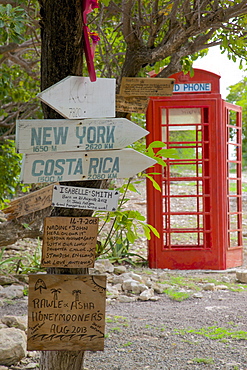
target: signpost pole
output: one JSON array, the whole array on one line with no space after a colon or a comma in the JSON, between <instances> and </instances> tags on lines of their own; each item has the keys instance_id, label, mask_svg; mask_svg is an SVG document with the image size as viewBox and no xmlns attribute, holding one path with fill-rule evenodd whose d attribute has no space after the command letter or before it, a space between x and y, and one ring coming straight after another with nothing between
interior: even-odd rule
<instances>
[{"instance_id":1,"label":"signpost pole","mask_svg":"<svg viewBox=\"0 0 247 370\"><path fill-rule=\"evenodd\" d=\"M69 75L81 76L83 68L83 42L78 42L82 37L82 27L81 0L59 1L48 0L46 1L40 1L41 7L40 11L41 17L41 92ZM68 369L79 370L83 368L84 351L70 351L65 350L61 351L41 351L40 370L66 370ZM84 210L60 208L55 208L53 212L52 216L66 216L73 217L92 216L92 211L88 210ZM84 274L88 273L88 268L62 268L52 267L47 269L47 272L53 274ZM58 119L64 118L48 106L43 103L43 111L46 119ZM100 180L86 182L86 187L99 188L101 184ZM63 185L70 185L83 187L85 182L67 182Z\"/></svg>"}]
</instances>

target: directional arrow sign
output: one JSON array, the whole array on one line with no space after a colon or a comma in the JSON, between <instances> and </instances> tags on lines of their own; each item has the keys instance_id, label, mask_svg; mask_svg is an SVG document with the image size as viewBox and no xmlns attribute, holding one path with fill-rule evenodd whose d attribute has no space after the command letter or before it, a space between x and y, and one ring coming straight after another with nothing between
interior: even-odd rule
<instances>
[{"instance_id":1,"label":"directional arrow sign","mask_svg":"<svg viewBox=\"0 0 247 370\"><path fill-rule=\"evenodd\" d=\"M131 177L137 173L155 164L155 160L132 149L126 148L126 149L107 151L61 152L45 154L46 153L32 154L25 154L23 158L21 177L21 181L25 183L37 183L61 181L96 180L116 178L126 178Z\"/></svg>"},{"instance_id":2,"label":"directional arrow sign","mask_svg":"<svg viewBox=\"0 0 247 370\"><path fill-rule=\"evenodd\" d=\"M120 149L125 147L144 136L146 136L149 132L125 118L112 118L110 119L95 119L73 120L17 120L16 125L16 146L18 151L22 153L53 152L65 151L88 150Z\"/></svg>"},{"instance_id":3,"label":"directional arrow sign","mask_svg":"<svg viewBox=\"0 0 247 370\"><path fill-rule=\"evenodd\" d=\"M88 77L69 76L38 94L38 98L62 115L63 117L73 119L89 118L108 117L115 117L115 79L99 78L94 82L91 82Z\"/></svg>"}]
</instances>

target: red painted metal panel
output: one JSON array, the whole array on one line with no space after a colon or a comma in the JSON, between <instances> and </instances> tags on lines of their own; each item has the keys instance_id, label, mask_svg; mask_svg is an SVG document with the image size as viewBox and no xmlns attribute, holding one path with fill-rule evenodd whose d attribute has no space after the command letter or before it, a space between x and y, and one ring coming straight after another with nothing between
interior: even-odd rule
<instances>
[{"instance_id":1,"label":"red painted metal panel","mask_svg":"<svg viewBox=\"0 0 247 370\"><path fill-rule=\"evenodd\" d=\"M202 88L210 88L210 93L199 92L187 94L182 92L171 97L157 98L151 98L147 113L147 128L150 132L147 138L147 144L155 140L163 141L167 148L174 148L180 153L180 157L166 159L167 166L163 169L157 164L152 172L160 173L153 176L162 188L161 192L154 189L151 182L147 182L148 216L148 222L157 228L160 234L160 238L153 236L149 243L149 265L153 268L188 269L223 269L242 265L242 245L241 214L242 210L241 191L241 109L232 105L228 106L221 98L219 91L219 76L197 69L193 78L186 83L193 90L193 83L197 83L196 89L200 88L199 82L203 81ZM236 195L229 192L229 184L233 181L229 175L229 168L234 165L236 169ZM183 84L184 80L181 74L172 75L180 85L179 89L184 90ZM237 154L236 160L228 159L229 150L232 146ZM232 120L229 111L237 113L234 123L226 123L226 117ZM230 203L237 208L232 211L230 207ZM234 143L230 141L234 132Z\"/></svg>"}]
</instances>

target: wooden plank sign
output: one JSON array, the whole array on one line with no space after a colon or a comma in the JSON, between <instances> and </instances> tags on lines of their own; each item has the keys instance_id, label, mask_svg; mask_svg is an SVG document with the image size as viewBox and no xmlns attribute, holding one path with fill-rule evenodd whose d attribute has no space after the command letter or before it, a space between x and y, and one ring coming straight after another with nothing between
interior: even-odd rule
<instances>
[{"instance_id":1,"label":"wooden plank sign","mask_svg":"<svg viewBox=\"0 0 247 370\"><path fill-rule=\"evenodd\" d=\"M68 186L56 185L54 187L52 199L52 204L54 207L71 208L86 209L102 211L116 211L118 206L119 192L114 190L110 190L89 188L76 187Z\"/></svg>"},{"instance_id":2,"label":"wooden plank sign","mask_svg":"<svg viewBox=\"0 0 247 370\"><path fill-rule=\"evenodd\" d=\"M147 97L137 96L130 96L132 97L122 96L118 94L116 96L116 111L120 112L133 113L141 113L145 115L149 100Z\"/></svg>"},{"instance_id":3,"label":"wooden plank sign","mask_svg":"<svg viewBox=\"0 0 247 370\"><path fill-rule=\"evenodd\" d=\"M41 100L59 113L64 117L70 119L92 118L105 117L115 117L115 86L116 82L115 79L103 78L97 78L96 82L91 82L88 77L69 76L43 91L36 96Z\"/></svg>"},{"instance_id":4,"label":"wooden plank sign","mask_svg":"<svg viewBox=\"0 0 247 370\"><path fill-rule=\"evenodd\" d=\"M135 141L147 135L149 132L136 124L125 118L114 118L110 119L96 119L74 120L56 119L58 120L16 120L16 147L18 152L24 153L51 152L85 150L121 149L131 144Z\"/></svg>"},{"instance_id":5,"label":"wooden plank sign","mask_svg":"<svg viewBox=\"0 0 247 370\"><path fill-rule=\"evenodd\" d=\"M28 316L28 329L27 350L66 350L70 351L89 350L95 351L104 349L105 309L106 285L106 277L101 275L78 275L30 274L29 279Z\"/></svg>"},{"instance_id":6,"label":"wooden plank sign","mask_svg":"<svg viewBox=\"0 0 247 370\"><path fill-rule=\"evenodd\" d=\"M94 217L48 217L44 219L44 231L41 266L46 267L82 268L94 267L95 254L98 229L98 218Z\"/></svg>"},{"instance_id":7,"label":"wooden plank sign","mask_svg":"<svg viewBox=\"0 0 247 370\"><path fill-rule=\"evenodd\" d=\"M130 148L108 151L60 152L54 153L24 154L22 163L21 180L25 183L35 183L68 181L87 180L98 180L118 178L128 178L155 164L155 160Z\"/></svg>"},{"instance_id":8,"label":"wooden plank sign","mask_svg":"<svg viewBox=\"0 0 247 370\"><path fill-rule=\"evenodd\" d=\"M10 206L2 210L7 215L7 219L10 220L21 217L34 212L44 209L52 205L53 184L28 194L15 200L10 203Z\"/></svg>"},{"instance_id":9,"label":"wooden plank sign","mask_svg":"<svg viewBox=\"0 0 247 370\"><path fill-rule=\"evenodd\" d=\"M143 96L147 97L158 96L171 96L173 91L174 83L175 79L167 78L145 78L127 77L123 77L121 82L120 91L120 95L129 96Z\"/></svg>"}]
</instances>

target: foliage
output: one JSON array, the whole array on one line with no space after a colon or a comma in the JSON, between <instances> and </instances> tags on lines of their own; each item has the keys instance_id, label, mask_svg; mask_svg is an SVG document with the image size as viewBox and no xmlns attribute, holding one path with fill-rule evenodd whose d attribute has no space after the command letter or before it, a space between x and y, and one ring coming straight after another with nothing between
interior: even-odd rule
<instances>
[{"instance_id":1,"label":"foliage","mask_svg":"<svg viewBox=\"0 0 247 370\"><path fill-rule=\"evenodd\" d=\"M242 145L243 151L243 165L247 167L247 77L244 78L244 79L236 84L229 87L229 93L226 98L227 101L234 104L238 105L242 107L242 117L243 127L242 125L243 139Z\"/></svg>"},{"instance_id":2,"label":"foliage","mask_svg":"<svg viewBox=\"0 0 247 370\"><path fill-rule=\"evenodd\" d=\"M121 262L125 261L130 263L134 263L133 258L137 258L140 260L144 261L143 257L130 251L130 247L138 238L143 237L150 240L152 231L159 238L159 234L155 228L145 222L145 217L138 211L130 210L126 210L124 206L129 199L126 196L127 191L138 192L136 185L141 181L133 181L133 179L129 179L127 183L116 189L122 196L119 201L118 209L116 211L105 214L97 211L94 215L99 217L103 222L98 233L100 238L97 243L96 251L97 256L105 256L115 262Z\"/></svg>"},{"instance_id":3,"label":"foliage","mask_svg":"<svg viewBox=\"0 0 247 370\"><path fill-rule=\"evenodd\" d=\"M212 340L219 340L223 341L232 340L247 340L247 332L242 330L232 330L228 328L220 327L219 327L215 325L214 326L208 327L203 327L199 329L186 329L176 330L178 335L179 334L183 334L188 333L204 336Z\"/></svg>"},{"instance_id":4,"label":"foliage","mask_svg":"<svg viewBox=\"0 0 247 370\"><path fill-rule=\"evenodd\" d=\"M15 144L13 140L8 140L1 145L0 150L0 206L1 208L5 205L7 201L15 195L18 190L26 191L27 187L21 184L19 180L20 168L20 164L22 159L22 155L15 152Z\"/></svg>"},{"instance_id":5,"label":"foliage","mask_svg":"<svg viewBox=\"0 0 247 370\"><path fill-rule=\"evenodd\" d=\"M13 256L9 257L5 257L6 248L3 248L0 252L0 269L6 273L26 274L31 273L36 273L39 271L45 271L41 268L41 264L42 248L41 243L38 239L38 243L35 249L33 255L28 252L18 252Z\"/></svg>"}]
</instances>

